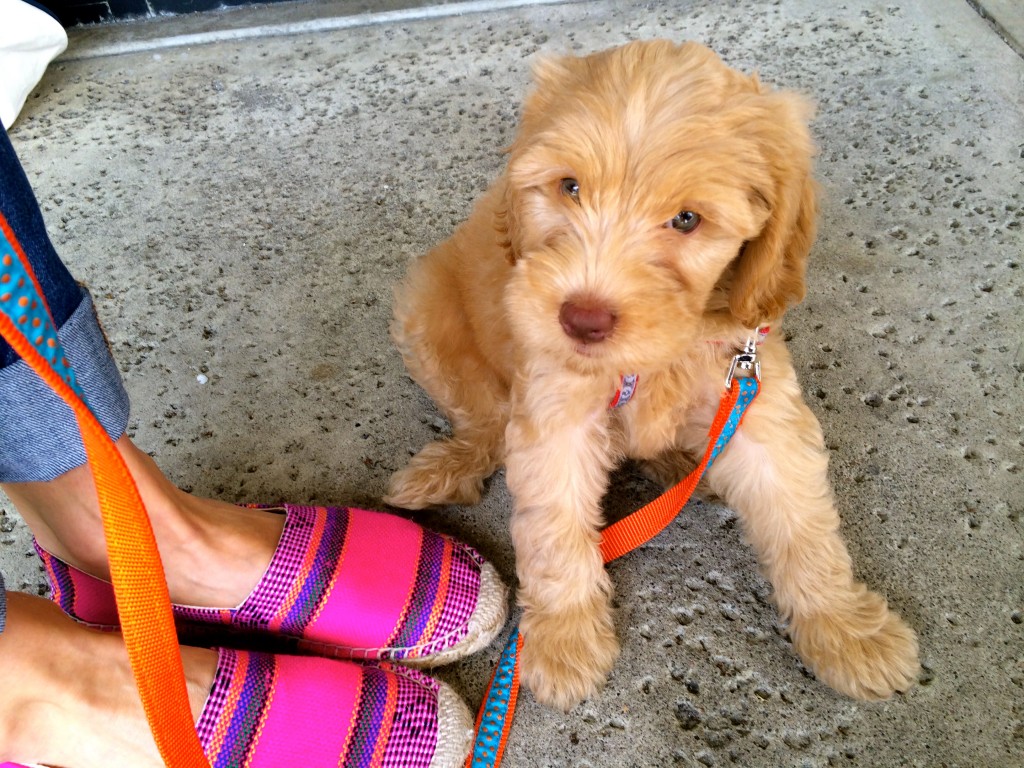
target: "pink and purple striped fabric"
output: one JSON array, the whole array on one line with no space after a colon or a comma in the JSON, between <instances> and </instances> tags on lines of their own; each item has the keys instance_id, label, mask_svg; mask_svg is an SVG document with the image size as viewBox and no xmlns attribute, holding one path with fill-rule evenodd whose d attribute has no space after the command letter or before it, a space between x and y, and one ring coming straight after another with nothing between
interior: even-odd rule
<instances>
[{"instance_id":1,"label":"pink and purple striped fabric","mask_svg":"<svg viewBox=\"0 0 1024 768\"><path fill-rule=\"evenodd\" d=\"M429 765L438 746L438 683L420 672L383 663L357 664L353 662L220 649L215 679L197 725L199 739L212 768L295 768L299 766L342 766L346 768L406 768ZM4 762L0 768L29 768L20 764Z\"/></svg>"},{"instance_id":2,"label":"pink and purple striped fabric","mask_svg":"<svg viewBox=\"0 0 1024 768\"><path fill-rule=\"evenodd\" d=\"M335 765L350 768L393 768L429 765L438 741L437 683L421 673L382 665L358 665L350 662L221 650L217 673L209 697L196 727L212 768L292 768L297 765ZM324 700L324 691L330 691L330 700Z\"/></svg>"},{"instance_id":3,"label":"pink and purple striped fabric","mask_svg":"<svg viewBox=\"0 0 1024 768\"><path fill-rule=\"evenodd\" d=\"M365 659L412 659L435 654L455 645L467 635L469 620L477 604L483 560L475 550L444 535L427 531L411 521L391 514L348 508L290 506L265 512L285 514L284 530L266 573L248 597L236 608L220 609L173 605L173 611L184 636L198 630L204 639L231 645L225 635L267 636L292 643L295 648L316 654ZM116 628L117 614L110 584L73 568L37 546L52 585L52 598L71 616L94 627Z\"/></svg>"}]
</instances>

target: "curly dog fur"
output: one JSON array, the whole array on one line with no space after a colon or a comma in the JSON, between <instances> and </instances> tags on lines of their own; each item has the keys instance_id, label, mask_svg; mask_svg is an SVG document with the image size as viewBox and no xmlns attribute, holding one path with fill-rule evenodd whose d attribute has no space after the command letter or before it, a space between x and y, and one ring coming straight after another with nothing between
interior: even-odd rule
<instances>
[{"instance_id":1,"label":"curly dog fur","mask_svg":"<svg viewBox=\"0 0 1024 768\"><path fill-rule=\"evenodd\" d=\"M645 461L651 474L669 484L683 475L704 449L729 359L755 326L778 322L788 306L803 298L806 260L814 239L817 208L806 100L729 68L704 46L650 40L587 56L546 59L539 64L505 170L452 237L415 262L396 294L393 335L412 375L445 412L453 425L453 437L427 445L391 481L388 503L407 508L478 501L485 479L504 462L515 505L512 522L524 638L522 677L541 702L565 709L598 692L619 653L611 607L612 586L599 552L602 500L612 468L626 457ZM913 684L918 668L916 636L879 596L854 579L826 471L827 457L819 424L805 404L781 334L773 330L760 350L764 373L761 392L736 436L706 476L708 487L735 510L768 578L797 653L822 681L857 699L882 699ZM621 410L606 407L623 373L639 373L639 394Z\"/></svg>"}]
</instances>

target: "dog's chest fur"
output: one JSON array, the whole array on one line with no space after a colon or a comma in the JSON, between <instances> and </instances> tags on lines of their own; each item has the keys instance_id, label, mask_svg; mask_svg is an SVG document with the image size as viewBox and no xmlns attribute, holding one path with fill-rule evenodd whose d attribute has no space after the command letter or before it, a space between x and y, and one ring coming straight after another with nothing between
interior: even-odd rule
<instances>
[{"instance_id":1,"label":"dog's chest fur","mask_svg":"<svg viewBox=\"0 0 1024 768\"><path fill-rule=\"evenodd\" d=\"M709 378L706 371L710 366L707 354L696 354L665 370L641 375L636 394L628 404L611 412L611 428L620 454L624 457L636 459L653 459L668 450L688 447L692 442L691 433L705 431L713 415L717 395L708 384Z\"/></svg>"}]
</instances>

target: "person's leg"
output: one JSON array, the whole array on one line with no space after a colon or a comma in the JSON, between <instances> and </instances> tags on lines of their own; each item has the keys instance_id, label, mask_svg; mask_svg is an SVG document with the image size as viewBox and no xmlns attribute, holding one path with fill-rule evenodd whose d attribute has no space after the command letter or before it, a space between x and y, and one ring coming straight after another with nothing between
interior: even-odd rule
<instances>
[{"instance_id":1,"label":"person's leg","mask_svg":"<svg viewBox=\"0 0 1024 768\"><path fill-rule=\"evenodd\" d=\"M177 489L126 435L127 397L86 295L75 283L50 244L36 201L5 134L0 136L0 278L21 280L19 253L32 265L86 399L118 447L138 487L155 533L172 600L190 620L197 618L195 608L209 608L202 620L214 624L230 624L276 635L316 653L447 662L485 646L503 626L507 593L494 568L468 547L389 516L287 506L276 515L192 496ZM22 360L0 370L0 486L28 524L42 549L68 566L100 579L110 578L98 501L71 410L52 395ZM21 297L0 288L0 310L18 316ZM76 611L57 581L53 592L67 611L90 623L90 619ZM90 605L114 609L112 592L98 589ZM377 564L382 545L388 547L391 555L383 567ZM77 321L83 332L65 333Z\"/></svg>"},{"instance_id":2,"label":"person's leg","mask_svg":"<svg viewBox=\"0 0 1024 768\"><path fill-rule=\"evenodd\" d=\"M282 528L283 516L260 514L223 502L195 497L179 490L162 473L152 459L131 442L128 436L121 436L116 443L138 487L153 526L173 601L181 604L212 607L236 606L249 594L266 569ZM92 476L88 466L81 466L46 482L0 483L1 487L30 528L42 548L93 576L110 579L102 523Z\"/></svg>"},{"instance_id":3,"label":"person's leg","mask_svg":"<svg viewBox=\"0 0 1024 768\"><path fill-rule=\"evenodd\" d=\"M277 515L254 515L231 505L191 497L174 487L151 460L124 435L128 417L128 399L92 307L88 292L78 286L50 243L36 199L5 132L0 129L0 215L5 223L0 244L9 253L19 247L31 265L48 305L62 343L92 410L121 450L139 486L157 537L174 600L183 603L210 606L234 606L248 594L265 570L280 535L283 520ZM0 484L43 548L97 576L107 576L106 553L97 499L73 413L6 344L0 339L0 466Z\"/></svg>"},{"instance_id":4,"label":"person's leg","mask_svg":"<svg viewBox=\"0 0 1024 768\"><path fill-rule=\"evenodd\" d=\"M69 621L52 602L19 593L8 593L8 623L0 638L0 663L4 671L4 683L0 697L0 763L7 761L66 766L134 765L141 768L161 766L159 755L148 731L120 635L91 631ZM188 691L194 718L198 718L210 689L216 668L217 652L203 649L185 649L183 656Z\"/></svg>"},{"instance_id":5,"label":"person's leg","mask_svg":"<svg viewBox=\"0 0 1024 768\"><path fill-rule=\"evenodd\" d=\"M93 312L90 296L77 284L51 245L39 207L6 133L0 129L0 254L5 260L15 258L20 247L30 263L67 353L75 358L76 372L82 386L88 392L92 410L113 439L123 434L128 416L128 399ZM5 417L0 426L0 481L49 480L85 462L85 455L70 409L60 401L6 342L0 338L0 411ZM6 274L0 276L0 300L13 300L17 286L3 284L12 277Z\"/></svg>"},{"instance_id":6,"label":"person's leg","mask_svg":"<svg viewBox=\"0 0 1024 768\"><path fill-rule=\"evenodd\" d=\"M368 755L377 755L384 764L421 768L454 768L463 764L472 735L472 715L449 687L412 671L361 666L351 662L182 647L182 657L188 694L202 747L213 764L269 766L297 765L313 768L364 765ZM12 592L8 597L7 627L0 635L0 668L4 671L0 693L0 763L60 766L64 768L106 768L112 765L158 768L163 765L146 721L121 636L88 629L71 621L53 604L41 598ZM295 726L316 722L317 728L296 738Z\"/></svg>"}]
</instances>

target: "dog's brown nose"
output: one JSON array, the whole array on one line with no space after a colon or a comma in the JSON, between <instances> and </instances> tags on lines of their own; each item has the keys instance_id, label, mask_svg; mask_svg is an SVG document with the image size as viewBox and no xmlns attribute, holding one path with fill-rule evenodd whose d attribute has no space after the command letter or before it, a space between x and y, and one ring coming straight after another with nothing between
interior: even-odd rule
<instances>
[{"instance_id":1,"label":"dog's brown nose","mask_svg":"<svg viewBox=\"0 0 1024 768\"><path fill-rule=\"evenodd\" d=\"M559 317L560 324L568 336L584 343L593 343L602 341L610 335L616 323L616 316L606 308L600 307L580 306L568 300L561 306Z\"/></svg>"}]
</instances>

